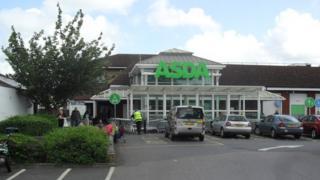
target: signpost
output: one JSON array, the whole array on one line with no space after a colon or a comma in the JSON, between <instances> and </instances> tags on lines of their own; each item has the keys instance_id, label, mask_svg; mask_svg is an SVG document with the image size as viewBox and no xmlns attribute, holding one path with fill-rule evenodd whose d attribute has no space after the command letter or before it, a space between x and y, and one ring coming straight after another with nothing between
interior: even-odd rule
<instances>
[{"instance_id":1,"label":"signpost","mask_svg":"<svg viewBox=\"0 0 320 180\"><path fill-rule=\"evenodd\" d=\"M116 93L112 93L109 98L109 102L114 105L114 118L116 118L116 105L120 103L121 99L119 94Z\"/></svg>"},{"instance_id":2,"label":"signpost","mask_svg":"<svg viewBox=\"0 0 320 180\"><path fill-rule=\"evenodd\" d=\"M311 114L311 112L310 112L312 107L316 106L315 105L315 101L314 98L310 97L308 97L305 101L305 105L308 109L308 114Z\"/></svg>"},{"instance_id":3,"label":"signpost","mask_svg":"<svg viewBox=\"0 0 320 180\"><path fill-rule=\"evenodd\" d=\"M316 107L320 107L320 99L316 99L315 101L315 105Z\"/></svg>"}]
</instances>

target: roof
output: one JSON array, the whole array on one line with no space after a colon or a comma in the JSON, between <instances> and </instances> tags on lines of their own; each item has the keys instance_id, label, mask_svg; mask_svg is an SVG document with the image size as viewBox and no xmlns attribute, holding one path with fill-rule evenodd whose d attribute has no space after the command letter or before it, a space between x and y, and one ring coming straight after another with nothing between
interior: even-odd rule
<instances>
[{"instance_id":1,"label":"roof","mask_svg":"<svg viewBox=\"0 0 320 180\"><path fill-rule=\"evenodd\" d=\"M5 76L1 74L0 75L0 86L8 87L13 88L20 88L21 86L19 83L12 79Z\"/></svg>"},{"instance_id":2,"label":"roof","mask_svg":"<svg viewBox=\"0 0 320 180\"><path fill-rule=\"evenodd\" d=\"M223 65L223 64L216 62L203 58L195 56L194 56L192 52L176 49L171 49L164 51L155 56L153 56L138 63L139 64L158 64L161 62L159 61L169 62L180 61L184 61L196 63L203 62L207 64L208 65Z\"/></svg>"},{"instance_id":3,"label":"roof","mask_svg":"<svg viewBox=\"0 0 320 180\"><path fill-rule=\"evenodd\" d=\"M106 65L109 67L127 67L127 69L131 70L134 65L140 61L141 61L148 58L155 56L156 55L150 54L115 54L117 55L112 55L106 58Z\"/></svg>"},{"instance_id":4,"label":"roof","mask_svg":"<svg viewBox=\"0 0 320 180\"><path fill-rule=\"evenodd\" d=\"M276 87L299 88L320 88L320 67L300 66L278 66L256 65L227 65L221 72L222 75L220 81L220 85L244 85L255 86Z\"/></svg>"}]
</instances>

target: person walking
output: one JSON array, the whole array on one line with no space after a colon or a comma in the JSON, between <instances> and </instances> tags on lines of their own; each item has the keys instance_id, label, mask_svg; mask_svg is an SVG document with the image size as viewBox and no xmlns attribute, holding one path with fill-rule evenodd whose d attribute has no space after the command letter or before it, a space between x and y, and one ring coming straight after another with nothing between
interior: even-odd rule
<instances>
[{"instance_id":1,"label":"person walking","mask_svg":"<svg viewBox=\"0 0 320 180\"><path fill-rule=\"evenodd\" d=\"M79 123L81 119L81 116L79 111L76 106L72 112L71 117L71 126L78 126Z\"/></svg>"},{"instance_id":2,"label":"person walking","mask_svg":"<svg viewBox=\"0 0 320 180\"><path fill-rule=\"evenodd\" d=\"M90 115L90 114L88 110L86 110L83 116L83 124L85 125L89 125L90 123L90 118L91 120Z\"/></svg>"},{"instance_id":3,"label":"person walking","mask_svg":"<svg viewBox=\"0 0 320 180\"><path fill-rule=\"evenodd\" d=\"M58 118L58 127L62 128L64 124L64 114L62 106L60 109L59 107Z\"/></svg>"},{"instance_id":4,"label":"person walking","mask_svg":"<svg viewBox=\"0 0 320 180\"><path fill-rule=\"evenodd\" d=\"M136 124L138 134L140 135L141 133L142 117L142 113L138 110L136 110L132 115L131 117L133 118Z\"/></svg>"}]
</instances>

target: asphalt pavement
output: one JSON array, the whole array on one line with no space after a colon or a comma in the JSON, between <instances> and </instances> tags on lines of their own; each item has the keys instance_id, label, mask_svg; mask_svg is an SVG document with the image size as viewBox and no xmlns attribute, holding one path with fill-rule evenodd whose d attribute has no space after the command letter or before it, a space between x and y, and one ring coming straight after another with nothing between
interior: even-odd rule
<instances>
[{"instance_id":1,"label":"asphalt pavement","mask_svg":"<svg viewBox=\"0 0 320 180\"><path fill-rule=\"evenodd\" d=\"M197 141L199 139L183 138L172 141L164 137L163 134L148 134L146 135L127 135L125 143L121 142L116 145L117 157L116 167L112 167L107 165L91 166L62 166L15 166L13 172L9 174L6 173L4 168L0 168L0 179L10 179L24 180L35 179L82 180L86 179L99 180L124 180L128 179L133 180L192 180L196 179L203 180L211 179L218 180L300 180L318 180L320 176L319 166L320 156L320 139L314 140L305 136L298 140L291 137L287 137L276 139L272 139L268 137L252 135L251 139L246 139L242 137L222 138L216 136L206 135L204 142Z\"/></svg>"}]
</instances>

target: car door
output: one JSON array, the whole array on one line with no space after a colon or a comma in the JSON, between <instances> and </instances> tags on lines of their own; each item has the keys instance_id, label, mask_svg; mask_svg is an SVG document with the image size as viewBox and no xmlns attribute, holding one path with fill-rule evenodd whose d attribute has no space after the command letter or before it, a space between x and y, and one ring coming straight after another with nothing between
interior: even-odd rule
<instances>
[{"instance_id":1,"label":"car door","mask_svg":"<svg viewBox=\"0 0 320 180\"><path fill-rule=\"evenodd\" d=\"M304 129L303 130L305 134L306 134L310 133L308 132L309 130L308 131L309 127L308 129L309 124L308 126L309 122L309 116L304 116L302 119L302 125Z\"/></svg>"},{"instance_id":2,"label":"car door","mask_svg":"<svg viewBox=\"0 0 320 180\"><path fill-rule=\"evenodd\" d=\"M219 128L218 129L219 125L219 124L221 117L219 117L215 119L212 125L213 130L216 132L218 132Z\"/></svg>"},{"instance_id":3,"label":"car door","mask_svg":"<svg viewBox=\"0 0 320 180\"><path fill-rule=\"evenodd\" d=\"M269 134L271 131L273 124L275 120L275 117L273 116L269 116L266 120L264 124L264 131L263 129L264 133Z\"/></svg>"},{"instance_id":4,"label":"car door","mask_svg":"<svg viewBox=\"0 0 320 180\"><path fill-rule=\"evenodd\" d=\"M267 117L260 121L259 125L259 129L261 133L266 133L266 128L267 120L270 119L270 116L267 116Z\"/></svg>"},{"instance_id":5,"label":"car door","mask_svg":"<svg viewBox=\"0 0 320 180\"><path fill-rule=\"evenodd\" d=\"M312 134L311 133L314 128L315 124L317 118L314 116L310 116L309 118L308 125L307 127L309 128L307 130L308 134Z\"/></svg>"}]
</instances>

